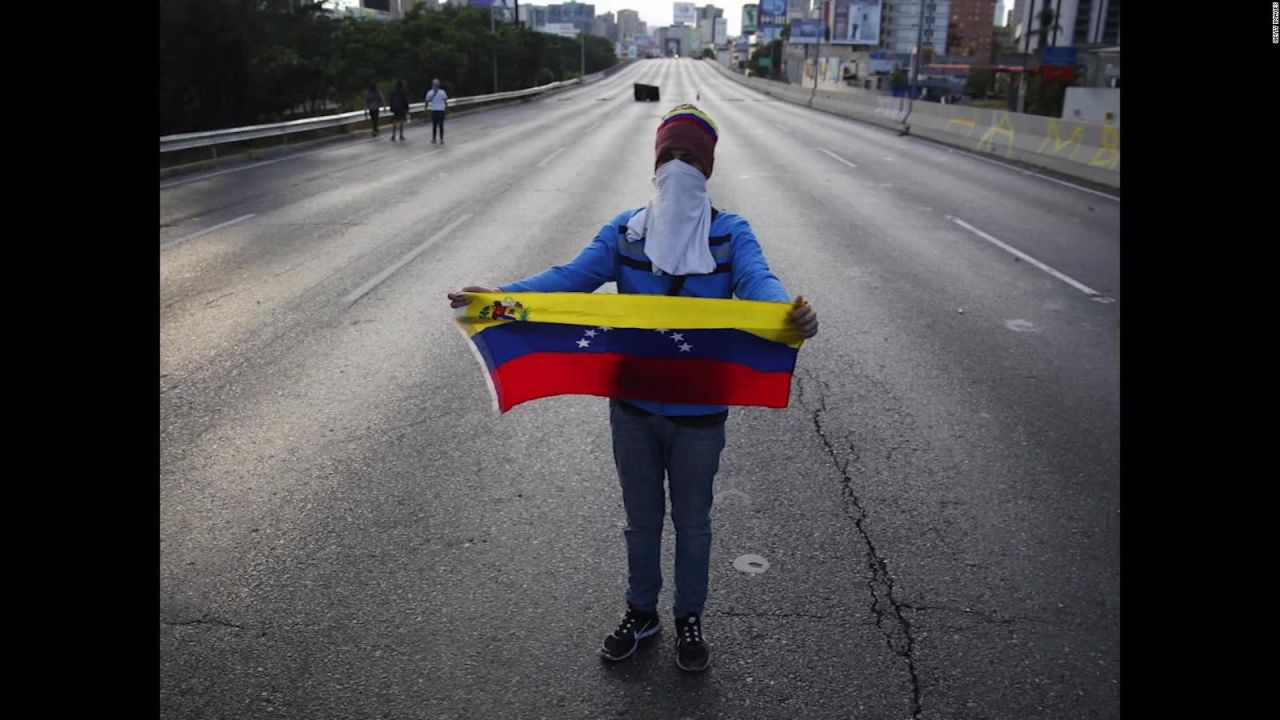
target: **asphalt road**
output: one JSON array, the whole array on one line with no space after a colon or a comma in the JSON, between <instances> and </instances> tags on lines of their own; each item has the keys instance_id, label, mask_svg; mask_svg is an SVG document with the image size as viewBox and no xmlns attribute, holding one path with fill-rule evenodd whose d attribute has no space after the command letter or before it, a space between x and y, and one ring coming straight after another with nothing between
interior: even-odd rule
<instances>
[{"instance_id":1,"label":"asphalt road","mask_svg":"<svg viewBox=\"0 0 1280 720\"><path fill-rule=\"evenodd\" d=\"M648 60L595 84L531 102L458 116L447 122L447 145L431 145L428 125L411 125L406 144L360 136L283 158L160 181L161 518L160 708L163 718L1113 718L1119 716L1119 199L1105 189L1045 178L918 139L777 101L732 83L698 60ZM696 98L721 128L711 192L716 207L746 215L789 293L806 295L820 315L822 332L801 350L789 409L733 408L717 487L710 601L704 622L715 658L708 673L689 677L674 666L670 618L663 637L626 663L605 666L595 652L624 609L623 513L610 451L606 400L588 397L552 397L495 417L480 370L454 324L444 294L465 284L501 284L571 258L613 214L649 198L656 122L671 105ZM634 103L631 82L660 85L662 103ZM767 572L746 575L732 561L749 552L769 560ZM670 608L670 574L660 604Z\"/></svg>"}]
</instances>

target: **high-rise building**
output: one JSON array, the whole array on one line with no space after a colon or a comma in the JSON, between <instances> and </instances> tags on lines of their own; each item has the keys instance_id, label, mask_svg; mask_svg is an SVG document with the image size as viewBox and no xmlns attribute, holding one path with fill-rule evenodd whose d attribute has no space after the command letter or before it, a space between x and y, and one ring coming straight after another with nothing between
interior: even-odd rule
<instances>
[{"instance_id":1,"label":"high-rise building","mask_svg":"<svg viewBox=\"0 0 1280 720\"><path fill-rule=\"evenodd\" d=\"M1040 48L1041 13L1047 6L1058 15L1048 27L1047 45L1059 47L1103 44L1120 44L1120 0L1019 0L1014 9L1015 35L1020 47L1026 47L1025 32L1030 34L1030 48L1033 53Z\"/></svg>"},{"instance_id":2,"label":"high-rise building","mask_svg":"<svg viewBox=\"0 0 1280 720\"><path fill-rule=\"evenodd\" d=\"M947 53L947 33L951 0L918 0L885 0L882 4L881 35L881 46L894 53L909 54L919 38L924 49L939 55ZM923 27L921 32L921 8L924 4Z\"/></svg>"},{"instance_id":3,"label":"high-rise building","mask_svg":"<svg viewBox=\"0 0 1280 720\"><path fill-rule=\"evenodd\" d=\"M603 15L597 16L593 25L592 34L607 38L616 42L618 38L616 20L613 12L608 12Z\"/></svg>"},{"instance_id":4,"label":"high-rise building","mask_svg":"<svg viewBox=\"0 0 1280 720\"><path fill-rule=\"evenodd\" d=\"M994 61L993 32L994 5L996 0L950 0L950 16L947 28L947 55L973 58L983 63L990 63Z\"/></svg>"},{"instance_id":5,"label":"high-rise building","mask_svg":"<svg viewBox=\"0 0 1280 720\"><path fill-rule=\"evenodd\" d=\"M547 6L548 24L564 23L573 24L580 32L590 33L595 21L595 5L573 2L559 4L552 4Z\"/></svg>"},{"instance_id":6,"label":"high-rise building","mask_svg":"<svg viewBox=\"0 0 1280 720\"><path fill-rule=\"evenodd\" d=\"M548 8L545 6L537 6L530 3L521 3L518 10L519 19L527 28L534 28L545 27L548 23Z\"/></svg>"},{"instance_id":7,"label":"high-rise building","mask_svg":"<svg viewBox=\"0 0 1280 720\"><path fill-rule=\"evenodd\" d=\"M1075 23L1072 29L1072 42L1076 45L1105 44L1120 44L1120 0L1079 0Z\"/></svg>"},{"instance_id":8,"label":"high-rise building","mask_svg":"<svg viewBox=\"0 0 1280 720\"><path fill-rule=\"evenodd\" d=\"M644 34L641 30L641 25L638 12L633 10L624 9L617 12L618 35L618 39L623 42L631 42L635 36Z\"/></svg>"}]
</instances>

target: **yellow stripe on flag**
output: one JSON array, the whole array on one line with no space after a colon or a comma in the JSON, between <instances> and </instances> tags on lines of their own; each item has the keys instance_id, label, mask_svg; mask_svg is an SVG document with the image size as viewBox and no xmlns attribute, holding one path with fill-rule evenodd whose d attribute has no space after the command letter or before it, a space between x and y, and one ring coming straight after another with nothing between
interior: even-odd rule
<instances>
[{"instance_id":1,"label":"yellow stripe on flag","mask_svg":"<svg viewBox=\"0 0 1280 720\"><path fill-rule=\"evenodd\" d=\"M803 344L803 334L787 319L792 305L784 302L697 298L639 294L569 293L467 293L471 303L455 311L459 325L468 336L511 320L491 320L495 302L502 302L508 311L516 315L515 321L568 324L595 327L654 329L736 329L797 348ZM480 315L487 307L489 311L485 318Z\"/></svg>"}]
</instances>

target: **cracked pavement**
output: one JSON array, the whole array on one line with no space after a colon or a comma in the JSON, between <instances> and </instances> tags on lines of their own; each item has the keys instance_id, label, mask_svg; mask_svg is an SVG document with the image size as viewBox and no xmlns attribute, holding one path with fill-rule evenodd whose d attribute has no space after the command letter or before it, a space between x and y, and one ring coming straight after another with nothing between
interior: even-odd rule
<instances>
[{"instance_id":1,"label":"cracked pavement","mask_svg":"<svg viewBox=\"0 0 1280 720\"><path fill-rule=\"evenodd\" d=\"M697 61L643 61L610 80L545 99L453 118L447 148L437 151L415 124L402 145L353 137L299 157L161 190L161 243L253 213L252 219L161 249L160 706L162 718L921 718L1115 718L1119 713L1118 203L874 128L773 101L734 85ZM732 409L716 492L710 601L704 621L714 660L707 674L689 677L674 666L671 627L626 662L606 666L595 651L622 613L626 552L604 400L571 396L537 401L496 418L474 359L452 324L444 293L465 284L498 284L572 257L610 216L649 198L653 129L661 112L698 94L721 130L711 191L715 206L746 215L783 285L813 302L823 330L801 350L787 410ZM1118 301L1104 305L966 232L944 216L961 218ZM352 305L348 295L413 251L421 253ZM631 101L630 82L660 85L661 106ZM746 553L767 559L767 571L751 575L732 567ZM662 608L670 608L671 532L667 532ZM469 214L454 230L425 245L438 230ZM824 147L857 164L856 170L828 157Z\"/></svg>"}]
</instances>

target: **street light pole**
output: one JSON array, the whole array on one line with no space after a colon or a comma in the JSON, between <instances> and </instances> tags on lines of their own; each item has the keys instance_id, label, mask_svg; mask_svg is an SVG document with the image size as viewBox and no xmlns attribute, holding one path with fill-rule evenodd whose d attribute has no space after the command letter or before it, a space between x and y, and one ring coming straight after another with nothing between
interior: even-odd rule
<instances>
[{"instance_id":1,"label":"street light pole","mask_svg":"<svg viewBox=\"0 0 1280 720\"><path fill-rule=\"evenodd\" d=\"M1023 71L1020 77L1017 109L1018 114L1024 112L1027 89L1027 68L1029 52L1029 45L1031 37L1030 26L1032 20L1035 16L1035 0L1031 0L1030 7L1024 27L1024 33L1025 37L1024 46Z\"/></svg>"},{"instance_id":2,"label":"street light pole","mask_svg":"<svg viewBox=\"0 0 1280 720\"><path fill-rule=\"evenodd\" d=\"M920 10L918 20L917 37L917 41L913 58L913 68L909 94L909 102L914 100L918 79L920 59L922 55L923 29L924 24L925 4L925 0L920 0Z\"/></svg>"},{"instance_id":3,"label":"street light pole","mask_svg":"<svg viewBox=\"0 0 1280 720\"><path fill-rule=\"evenodd\" d=\"M910 127L908 122L913 110L920 60L922 52L925 0L920 0L920 10L918 18L917 39L912 58L912 72L909 86L908 109L902 120L904 128L899 135L905 135L909 133Z\"/></svg>"},{"instance_id":4,"label":"street light pole","mask_svg":"<svg viewBox=\"0 0 1280 720\"><path fill-rule=\"evenodd\" d=\"M494 4L490 5L491 10L490 14L491 18L491 33L494 37L493 72L493 91L496 95L498 91L498 73L497 50L496 25L494 9Z\"/></svg>"}]
</instances>

